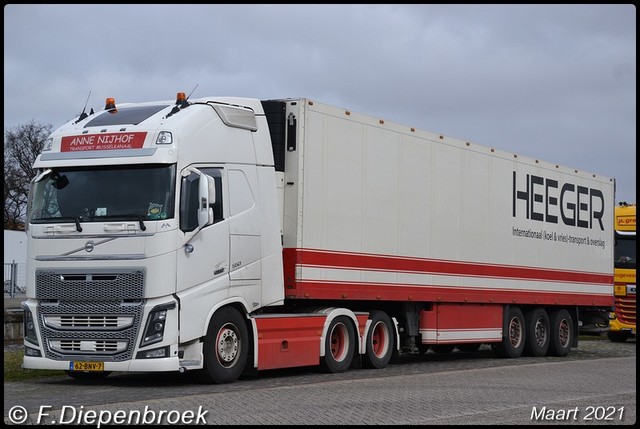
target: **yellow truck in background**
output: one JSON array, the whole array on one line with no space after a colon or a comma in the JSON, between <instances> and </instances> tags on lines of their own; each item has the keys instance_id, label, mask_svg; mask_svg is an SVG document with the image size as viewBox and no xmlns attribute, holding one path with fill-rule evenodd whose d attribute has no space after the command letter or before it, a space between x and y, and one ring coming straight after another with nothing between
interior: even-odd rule
<instances>
[{"instance_id":1,"label":"yellow truck in background","mask_svg":"<svg viewBox=\"0 0 640 429\"><path fill-rule=\"evenodd\" d=\"M629 204L622 202L615 207L615 213L614 232L615 236L614 255L614 310L610 315L610 323L608 338L615 342L625 342L628 338L635 337L636 333L636 204Z\"/></svg>"}]
</instances>

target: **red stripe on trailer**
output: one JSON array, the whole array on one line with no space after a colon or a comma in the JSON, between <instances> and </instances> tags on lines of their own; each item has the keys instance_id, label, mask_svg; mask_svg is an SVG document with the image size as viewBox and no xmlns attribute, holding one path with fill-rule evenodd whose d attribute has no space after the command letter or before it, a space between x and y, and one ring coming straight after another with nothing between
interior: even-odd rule
<instances>
[{"instance_id":1,"label":"red stripe on trailer","mask_svg":"<svg viewBox=\"0 0 640 429\"><path fill-rule=\"evenodd\" d=\"M303 266L384 271L388 272L429 274L504 279L513 279L577 283L604 284L608 285L613 283L613 273L609 274L549 269L534 267L502 265L446 260L406 257L389 255L331 251L315 249L290 249L284 249L285 262Z\"/></svg>"},{"instance_id":2,"label":"red stripe on trailer","mask_svg":"<svg viewBox=\"0 0 640 429\"><path fill-rule=\"evenodd\" d=\"M262 370L304 366L318 365L320 361L320 345L322 332L326 318L323 314L307 314L303 315L271 315L259 316L255 318L258 336L258 370Z\"/></svg>"},{"instance_id":3,"label":"red stripe on trailer","mask_svg":"<svg viewBox=\"0 0 640 429\"><path fill-rule=\"evenodd\" d=\"M295 287L285 289L286 298L319 299L366 300L381 301L458 302L497 303L508 304L517 303L559 305L580 305L611 306L614 298L608 294L596 294L508 289L494 289L482 287L454 287L442 285L412 285L358 282L318 281L295 282Z\"/></svg>"}]
</instances>

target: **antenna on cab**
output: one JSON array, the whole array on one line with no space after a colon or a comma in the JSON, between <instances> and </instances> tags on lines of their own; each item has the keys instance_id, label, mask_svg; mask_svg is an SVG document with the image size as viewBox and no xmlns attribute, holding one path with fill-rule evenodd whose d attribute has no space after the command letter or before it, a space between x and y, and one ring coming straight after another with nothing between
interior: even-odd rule
<instances>
[{"instance_id":1,"label":"antenna on cab","mask_svg":"<svg viewBox=\"0 0 640 429\"><path fill-rule=\"evenodd\" d=\"M88 115L86 112L86 108L88 104L89 99L91 94L91 90L90 90L82 112L79 117L77 121L75 122L76 124L81 121L85 119Z\"/></svg>"},{"instance_id":2,"label":"antenna on cab","mask_svg":"<svg viewBox=\"0 0 640 429\"><path fill-rule=\"evenodd\" d=\"M199 84L196 84L196 85L189 95L188 94L187 98L184 100L187 101L196 89L197 88Z\"/></svg>"}]
</instances>

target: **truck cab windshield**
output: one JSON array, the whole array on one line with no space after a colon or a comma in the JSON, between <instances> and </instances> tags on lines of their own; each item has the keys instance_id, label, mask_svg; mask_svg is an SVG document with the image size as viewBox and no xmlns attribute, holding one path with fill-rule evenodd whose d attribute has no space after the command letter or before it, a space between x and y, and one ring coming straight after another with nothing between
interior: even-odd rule
<instances>
[{"instance_id":1,"label":"truck cab windshield","mask_svg":"<svg viewBox=\"0 0 640 429\"><path fill-rule=\"evenodd\" d=\"M29 205L29 217L31 223L93 222L103 222L109 220L158 220L174 218L175 165L153 164L155 165L138 165L93 167L64 167L51 169L51 172L36 179L32 184Z\"/></svg>"},{"instance_id":2,"label":"truck cab windshield","mask_svg":"<svg viewBox=\"0 0 640 429\"><path fill-rule=\"evenodd\" d=\"M636 269L636 239L635 235L622 235L616 233L614 252L614 267L617 268Z\"/></svg>"}]
</instances>

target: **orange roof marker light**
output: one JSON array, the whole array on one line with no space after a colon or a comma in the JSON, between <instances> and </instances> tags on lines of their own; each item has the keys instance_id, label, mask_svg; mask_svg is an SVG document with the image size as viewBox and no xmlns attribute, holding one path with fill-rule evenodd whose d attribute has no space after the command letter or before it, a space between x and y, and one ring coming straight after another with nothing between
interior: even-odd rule
<instances>
[{"instance_id":1,"label":"orange roof marker light","mask_svg":"<svg viewBox=\"0 0 640 429\"><path fill-rule=\"evenodd\" d=\"M115 98L112 98L110 97L106 99L105 106L105 110L107 110L110 112L108 113L114 114L118 112L116 108L115 102Z\"/></svg>"}]
</instances>

